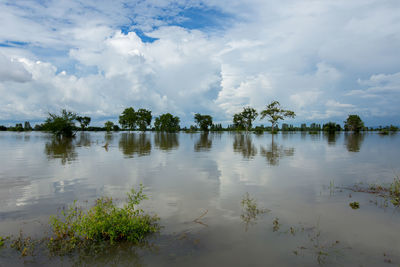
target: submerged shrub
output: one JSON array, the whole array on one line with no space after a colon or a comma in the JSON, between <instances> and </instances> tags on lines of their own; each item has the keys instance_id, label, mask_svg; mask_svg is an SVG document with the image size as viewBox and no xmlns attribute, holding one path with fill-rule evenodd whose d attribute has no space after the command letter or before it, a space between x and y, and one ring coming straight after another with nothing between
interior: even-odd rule
<instances>
[{"instance_id":1,"label":"submerged shrub","mask_svg":"<svg viewBox=\"0 0 400 267\"><path fill-rule=\"evenodd\" d=\"M49 247L52 252L65 253L69 252L77 248L83 248L101 242L105 242L111 244L118 242L125 241L137 244L143 242L148 234L154 233L158 231L159 227L157 223L158 217L145 214L143 210L137 207L142 200L147 199L144 193L142 184L137 192L133 188L128 195L126 203L122 208L117 207L112 198L104 197L97 199L94 206L86 210L78 206L75 201L67 210L63 210L59 216L52 216L50 222L52 229L52 237L50 238Z\"/></svg>"}]
</instances>

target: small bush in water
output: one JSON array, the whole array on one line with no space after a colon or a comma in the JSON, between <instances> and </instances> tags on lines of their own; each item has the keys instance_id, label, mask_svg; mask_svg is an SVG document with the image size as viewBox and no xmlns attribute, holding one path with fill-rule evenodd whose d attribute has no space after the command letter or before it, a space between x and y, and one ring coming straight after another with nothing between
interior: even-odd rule
<instances>
[{"instance_id":1,"label":"small bush in water","mask_svg":"<svg viewBox=\"0 0 400 267\"><path fill-rule=\"evenodd\" d=\"M143 188L142 184L137 192L133 188L128 195L127 203L121 208L117 207L111 198L105 197L97 199L95 205L88 210L84 210L76 205L75 201L66 211L62 211L60 215L52 217L50 222L52 229L52 237L50 238L49 247L53 252L69 252L77 248L83 248L92 243L105 242L112 244L116 242L125 241L131 242L136 244L144 241L147 235L158 231L159 227L157 223L159 217L144 214L143 210L136 206L147 197L143 193Z\"/></svg>"}]
</instances>

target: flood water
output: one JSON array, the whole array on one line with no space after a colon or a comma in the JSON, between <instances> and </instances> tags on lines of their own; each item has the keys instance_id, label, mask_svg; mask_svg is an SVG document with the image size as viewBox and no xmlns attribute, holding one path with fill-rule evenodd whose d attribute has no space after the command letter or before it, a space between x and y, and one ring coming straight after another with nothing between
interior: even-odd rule
<instances>
[{"instance_id":1,"label":"flood water","mask_svg":"<svg viewBox=\"0 0 400 267\"><path fill-rule=\"evenodd\" d=\"M142 183L149 198L142 204L145 210L160 217L161 233L150 238L149 248L122 247L87 257L48 257L46 252L23 258L15 252L0 248L0 266L30 265L149 266L314 266L320 265L363 266L400 265L400 211L386 200L375 195L345 189L356 184L389 184L400 172L400 135L381 136L375 132L357 135L342 133L334 135L299 133L280 133L273 136L268 133L262 135L234 133L186 133L170 134L149 132L143 133L79 133L73 141L55 139L49 134L33 132L29 133L0 132L0 236L17 235L21 228L26 235L40 236L46 233L50 216L75 200L81 203L93 203L96 198L107 195L122 201L130 189ZM265 211L253 217L242 205L242 199L252 198L259 209ZM359 201L360 209L351 209L349 202Z\"/></svg>"}]
</instances>

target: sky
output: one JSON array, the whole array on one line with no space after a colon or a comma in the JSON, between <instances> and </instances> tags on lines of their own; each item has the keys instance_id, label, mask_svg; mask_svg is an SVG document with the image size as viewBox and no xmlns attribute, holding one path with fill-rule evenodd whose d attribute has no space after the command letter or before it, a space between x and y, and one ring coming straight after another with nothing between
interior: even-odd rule
<instances>
[{"instance_id":1,"label":"sky","mask_svg":"<svg viewBox=\"0 0 400 267\"><path fill-rule=\"evenodd\" d=\"M247 106L254 107L259 112L275 99L285 108L295 111L297 118L284 121L291 124L332 121L342 124L349 114L358 114L368 127L400 123L400 0L284 0L192 0L139 0L135 1L115 0L55 0L1 0L0 8L0 124L9 125L24 121L43 122L49 113L57 113L64 108L92 118L92 125L102 125L107 119L117 123L119 114L127 107L151 109L153 117L168 112L181 117L181 127L194 124L194 113L209 114L217 122L226 126L232 123L232 116ZM269 121L257 119L256 124L268 125Z\"/></svg>"}]
</instances>

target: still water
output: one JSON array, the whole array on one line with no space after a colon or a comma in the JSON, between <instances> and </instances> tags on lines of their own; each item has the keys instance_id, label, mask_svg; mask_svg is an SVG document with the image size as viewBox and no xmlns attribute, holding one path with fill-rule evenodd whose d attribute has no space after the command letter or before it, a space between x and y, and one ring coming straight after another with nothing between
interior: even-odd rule
<instances>
[{"instance_id":1,"label":"still water","mask_svg":"<svg viewBox=\"0 0 400 267\"><path fill-rule=\"evenodd\" d=\"M0 249L0 266L17 265L42 265L153 266L310 266L318 265L373 266L400 264L400 211L389 202L372 194L351 191L347 188L359 184L387 184L400 174L400 139L398 135L381 136L375 133L356 135L344 133L334 135L299 133L281 133L273 136L268 133L262 135L234 133L187 134L141 133L79 133L73 141L55 139L50 135L43 133L18 133L0 132L0 235L18 234L21 228L27 235L42 236L48 231L48 218L76 199L79 203L93 203L97 197L108 196L122 200L130 189L142 183L149 198L142 204L145 210L160 217L161 233L150 238L150 246L145 248L122 247L89 257L48 257L45 252L23 259L11 251ZM260 212L254 216L243 207L242 199L254 199ZM360 209L354 210L348 204L354 201L360 202Z\"/></svg>"}]
</instances>

